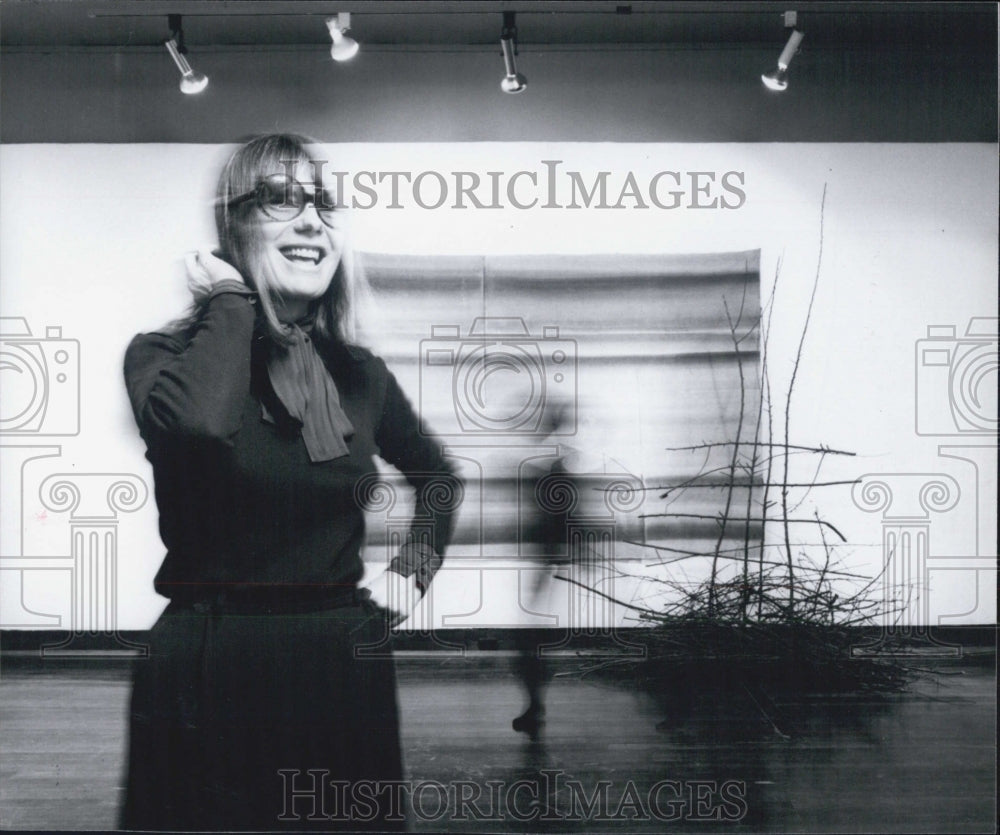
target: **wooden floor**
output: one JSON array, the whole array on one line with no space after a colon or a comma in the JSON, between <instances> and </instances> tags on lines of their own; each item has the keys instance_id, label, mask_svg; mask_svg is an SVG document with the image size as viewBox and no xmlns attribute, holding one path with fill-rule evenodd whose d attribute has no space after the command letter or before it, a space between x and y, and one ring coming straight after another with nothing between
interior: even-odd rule
<instances>
[{"instance_id":1,"label":"wooden floor","mask_svg":"<svg viewBox=\"0 0 1000 835\"><path fill-rule=\"evenodd\" d=\"M725 706L707 703L683 718L666 716L651 698L614 683L560 674L549 687L547 725L536 743L511 730L510 719L520 711L522 696L508 658L499 653L474 653L464 658L401 654L399 659L401 707L407 772L414 784L425 783L410 827L416 831L697 832L996 832L996 678L994 666L954 666L914 685L906 695L881 702L842 698L813 699L793 705L768 705L753 721L727 714ZM121 793L128 677L125 667L9 669L0 681L0 824L4 829L97 830L114 827ZM455 787L458 780L483 793L461 816L451 804L443 808L435 786ZM579 803L597 797L589 813Z\"/></svg>"}]
</instances>

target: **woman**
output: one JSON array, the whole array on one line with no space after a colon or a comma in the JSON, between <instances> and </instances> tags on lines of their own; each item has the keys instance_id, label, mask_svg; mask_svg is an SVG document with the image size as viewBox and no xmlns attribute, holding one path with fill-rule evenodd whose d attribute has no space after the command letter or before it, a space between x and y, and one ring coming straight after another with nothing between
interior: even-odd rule
<instances>
[{"instance_id":1,"label":"woman","mask_svg":"<svg viewBox=\"0 0 1000 835\"><path fill-rule=\"evenodd\" d=\"M129 770L122 826L131 829L402 828L406 822L378 783L402 779L394 671L391 657L361 649L384 644L388 621L404 619L432 579L447 543L461 488L438 444L423 432L412 409L384 362L349 341L353 280L336 198L322 189L321 170L301 136L275 135L254 139L235 151L220 175L216 212L221 258L206 253L188 258L195 303L192 315L163 332L136 336L126 352L124 379L153 470L162 538L168 551L154 582L157 591L172 601L150 633L150 658L137 665L131 704ZM362 589L363 495L375 476L375 453L398 468L416 489L418 526L370 589Z\"/></svg>"}]
</instances>

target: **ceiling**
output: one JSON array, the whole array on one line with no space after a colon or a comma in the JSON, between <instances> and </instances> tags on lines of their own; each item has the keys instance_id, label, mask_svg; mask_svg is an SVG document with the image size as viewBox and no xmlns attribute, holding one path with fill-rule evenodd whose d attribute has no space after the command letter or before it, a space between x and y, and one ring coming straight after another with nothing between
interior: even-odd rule
<instances>
[{"instance_id":1,"label":"ceiling","mask_svg":"<svg viewBox=\"0 0 1000 835\"><path fill-rule=\"evenodd\" d=\"M330 43L323 19L339 11L352 12L352 33L366 48L455 50L493 47L499 39L502 11L516 11L519 45L571 49L696 48L702 45L724 46L779 45L784 41L784 12L790 8L798 10L798 27L807 33L811 48L852 49L928 49L996 54L997 4L991 3L734 2L675 2L655 0L566 0L562 2L522 2L478 0L312 0L37 0L0 0L0 46L6 49L37 50L92 48L139 49L159 47L169 35L166 14L182 13L185 39L189 47L295 48Z\"/></svg>"}]
</instances>

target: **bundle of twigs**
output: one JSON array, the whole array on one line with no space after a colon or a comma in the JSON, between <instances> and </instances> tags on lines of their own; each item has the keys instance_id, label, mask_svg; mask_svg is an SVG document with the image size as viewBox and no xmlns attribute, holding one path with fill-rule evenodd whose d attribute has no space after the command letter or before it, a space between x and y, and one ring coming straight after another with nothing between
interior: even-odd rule
<instances>
[{"instance_id":1,"label":"bundle of twigs","mask_svg":"<svg viewBox=\"0 0 1000 835\"><path fill-rule=\"evenodd\" d=\"M835 555L846 537L817 512L804 518L798 510L811 490L846 485L850 481L819 481L819 469L829 456L850 456L854 453L819 445L793 444L790 428L793 396L821 272L826 188L820 206L819 254L808 307L783 398L773 397L767 352L774 295L763 320L746 325L746 290L735 311L723 300L737 362L740 402L734 439L667 450L707 456L697 475L677 483L648 487L666 501L665 511L646 516L689 517L693 514L670 512L676 499L697 490L724 490L719 514L696 518L716 520L718 532L714 548L701 554L649 543L634 543L653 549L662 558L649 564L669 567L692 559L710 567L707 579L693 583L668 577L642 578L662 585L666 602L652 609L621 601L651 627L642 631L648 657L640 664L628 658L599 665L606 669L630 663L637 678L658 692L671 688L694 693L714 689L757 696L830 692L872 693L899 690L911 678L911 670L892 652L860 653L869 639L863 628L878 629L878 619L892 618L892 605L874 592L881 575L871 578L849 571ZM762 387L754 421L745 420L752 385L745 364L757 351L744 352L742 343L759 335ZM798 484L789 474L792 456L816 457L812 478ZM796 532L807 526L820 534L819 560L807 555ZM763 531L768 527L776 534L769 552L765 549ZM773 286L777 287L781 266L779 261ZM737 540L737 547L722 547Z\"/></svg>"}]
</instances>

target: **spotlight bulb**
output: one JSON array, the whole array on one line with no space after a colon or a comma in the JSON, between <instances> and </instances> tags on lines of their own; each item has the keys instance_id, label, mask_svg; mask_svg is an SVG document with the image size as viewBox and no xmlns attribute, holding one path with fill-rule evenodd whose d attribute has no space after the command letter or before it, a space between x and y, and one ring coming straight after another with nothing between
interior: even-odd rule
<instances>
[{"instance_id":1,"label":"spotlight bulb","mask_svg":"<svg viewBox=\"0 0 1000 835\"><path fill-rule=\"evenodd\" d=\"M787 69L779 68L769 73L762 74L761 79L763 83L768 89L776 91L782 91L786 89L788 85L787 78Z\"/></svg>"},{"instance_id":2,"label":"spotlight bulb","mask_svg":"<svg viewBox=\"0 0 1000 835\"><path fill-rule=\"evenodd\" d=\"M527 80L521 73L516 73L512 76L507 76L502 80L500 85L503 92L512 94L519 93L525 90L527 86Z\"/></svg>"},{"instance_id":3,"label":"spotlight bulb","mask_svg":"<svg viewBox=\"0 0 1000 835\"><path fill-rule=\"evenodd\" d=\"M179 86L181 91L185 94L196 94L201 92L208 86L208 77L202 73L193 71L183 76Z\"/></svg>"}]
</instances>

